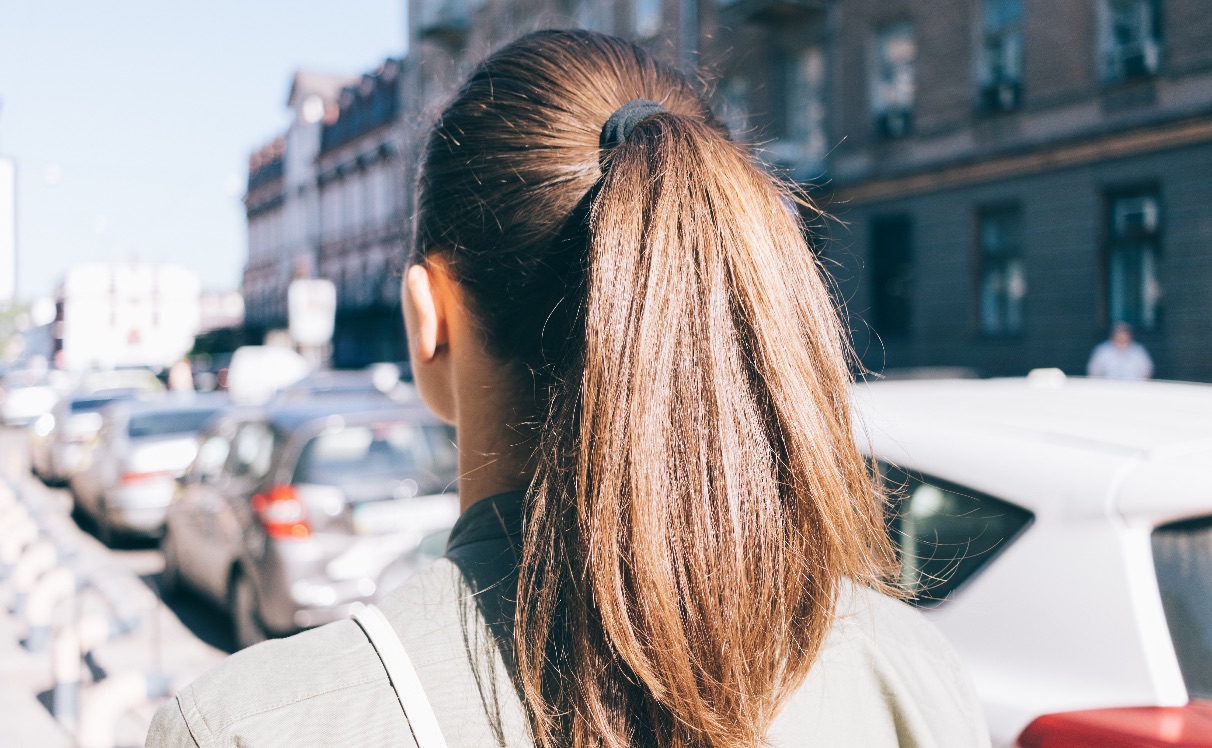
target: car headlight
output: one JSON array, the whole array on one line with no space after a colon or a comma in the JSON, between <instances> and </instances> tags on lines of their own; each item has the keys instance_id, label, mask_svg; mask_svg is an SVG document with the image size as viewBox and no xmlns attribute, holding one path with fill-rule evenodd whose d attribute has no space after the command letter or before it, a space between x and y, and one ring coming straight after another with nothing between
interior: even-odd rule
<instances>
[{"instance_id":1,"label":"car headlight","mask_svg":"<svg viewBox=\"0 0 1212 748\"><path fill-rule=\"evenodd\" d=\"M45 437L49 435L54 428L55 420L53 414L47 413L40 416L36 421L34 425L34 432L40 437Z\"/></svg>"}]
</instances>

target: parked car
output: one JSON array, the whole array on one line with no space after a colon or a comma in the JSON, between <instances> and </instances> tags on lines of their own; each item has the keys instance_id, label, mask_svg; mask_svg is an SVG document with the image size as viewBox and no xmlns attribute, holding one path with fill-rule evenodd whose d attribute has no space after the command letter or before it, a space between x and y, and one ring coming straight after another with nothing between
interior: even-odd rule
<instances>
[{"instance_id":1,"label":"parked car","mask_svg":"<svg viewBox=\"0 0 1212 748\"><path fill-rule=\"evenodd\" d=\"M133 390L145 393L160 393L165 391L165 384L155 371L148 367L133 366L104 370L92 370L81 373L75 391L80 394L98 393L104 391Z\"/></svg>"},{"instance_id":2,"label":"parked car","mask_svg":"<svg viewBox=\"0 0 1212 748\"><path fill-rule=\"evenodd\" d=\"M267 636L285 634L348 616L354 605L378 598L384 568L417 546L428 533L451 526L459 513L455 485L457 459L451 428L439 422L420 405L370 408L359 399L234 412L218 419L203 437L197 458L184 478L169 510L162 547L165 559L164 588L189 587L230 609L238 643L243 647Z\"/></svg>"},{"instance_id":3,"label":"parked car","mask_svg":"<svg viewBox=\"0 0 1212 748\"><path fill-rule=\"evenodd\" d=\"M63 388L62 382L57 382L56 378L62 379L62 375L54 370L22 369L7 372L0 384L0 425L11 426L29 426L52 409L58 399Z\"/></svg>"},{"instance_id":4,"label":"parked car","mask_svg":"<svg viewBox=\"0 0 1212 748\"><path fill-rule=\"evenodd\" d=\"M366 399L369 404L385 400L400 403L406 403L416 398L415 388L401 380L401 368L395 363L378 363L362 369L350 370L339 370L325 369L312 372L298 381L279 390L271 402L275 406L283 406L311 401L321 398L339 398L347 401L358 398Z\"/></svg>"},{"instance_id":5,"label":"parked car","mask_svg":"<svg viewBox=\"0 0 1212 748\"><path fill-rule=\"evenodd\" d=\"M59 400L53 409L35 421L30 436L31 471L45 483L54 486L65 485L81 466L102 424L100 410L113 402L158 394L163 389L147 385L106 389L83 388ZM159 384L153 376L150 381Z\"/></svg>"},{"instance_id":6,"label":"parked car","mask_svg":"<svg viewBox=\"0 0 1212 748\"><path fill-rule=\"evenodd\" d=\"M232 355L223 384L234 401L248 405L257 405L266 403L281 389L298 381L308 374L312 368L309 362L291 348L278 346L250 346L239 347Z\"/></svg>"},{"instance_id":7,"label":"parked car","mask_svg":"<svg viewBox=\"0 0 1212 748\"><path fill-rule=\"evenodd\" d=\"M1212 386L1071 379L1051 370L1023 379L880 382L856 388L858 436L899 494L889 528L900 549L901 582L966 660L986 709L995 746L1047 746L1212 745L1212 482Z\"/></svg>"},{"instance_id":8,"label":"parked car","mask_svg":"<svg viewBox=\"0 0 1212 748\"><path fill-rule=\"evenodd\" d=\"M428 532L411 548L391 561L380 574L378 586L380 595L385 595L400 587L414 575L444 556L454 521L440 524L438 528Z\"/></svg>"},{"instance_id":9,"label":"parked car","mask_svg":"<svg viewBox=\"0 0 1212 748\"><path fill-rule=\"evenodd\" d=\"M117 535L159 536L163 530L165 513L175 491L176 481L196 458L200 433L205 425L226 403L226 397L213 395L164 398L153 401L113 401L99 412L102 424L86 461L70 482L77 509L92 518L102 539L110 543Z\"/></svg>"}]
</instances>

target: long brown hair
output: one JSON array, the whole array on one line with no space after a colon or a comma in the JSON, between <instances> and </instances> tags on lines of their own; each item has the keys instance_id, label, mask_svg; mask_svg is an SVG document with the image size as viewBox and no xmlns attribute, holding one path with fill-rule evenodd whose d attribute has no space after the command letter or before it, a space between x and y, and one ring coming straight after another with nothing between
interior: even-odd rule
<instances>
[{"instance_id":1,"label":"long brown hair","mask_svg":"<svg viewBox=\"0 0 1212 748\"><path fill-rule=\"evenodd\" d=\"M844 578L879 587L892 555L883 525L883 501L852 438L846 339L798 213L795 194L762 169L713 117L702 92L687 77L625 40L585 31L548 31L521 38L481 63L442 115L428 142L420 182L415 262L440 250L468 295L495 354L534 375L541 405L534 417L536 475L528 493L514 635L518 678L540 746L757 746L785 700L803 680L831 624L835 596ZM626 141L605 153L599 146L600 129L616 108L637 97L661 103L668 111L643 120Z\"/></svg>"}]
</instances>

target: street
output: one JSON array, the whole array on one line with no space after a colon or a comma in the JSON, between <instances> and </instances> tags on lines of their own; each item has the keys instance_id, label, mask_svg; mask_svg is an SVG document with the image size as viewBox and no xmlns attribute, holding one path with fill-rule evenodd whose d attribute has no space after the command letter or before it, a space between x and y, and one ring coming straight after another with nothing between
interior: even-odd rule
<instances>
[{"instance_id":1,"label":"street","mask_svg":"<svg viewBox=\"0 0 1212 748\"><path fill-rule=\"evenodd\" d=\"M0 491L7 482L38 525L41 539L49 540L57 551L57 566L75 572L76 594L55 607L52 631L61 632L66 622L101 616L123 624L88 655L79 688L78 709L56 721L53 695L55 684L51 641L31 652L24 642L32 632L27 616L12 613L17 600L11 572L0 583L0 746L38 746L42 748L75 745L141 746L155 709L173 692L225 657L234 648L227 616L187 593L161 601L157 589L163 561L155 542L129 542L110 550L72 519L70 492L46 487L30 474L27 436L25 430L0 429ZM149 698L103 712L91 696L99 683L116 683L125 675L142 675L148 684ZM69 728L77 718L86 734L73 735Z\"/></svg>"}]
</instances>

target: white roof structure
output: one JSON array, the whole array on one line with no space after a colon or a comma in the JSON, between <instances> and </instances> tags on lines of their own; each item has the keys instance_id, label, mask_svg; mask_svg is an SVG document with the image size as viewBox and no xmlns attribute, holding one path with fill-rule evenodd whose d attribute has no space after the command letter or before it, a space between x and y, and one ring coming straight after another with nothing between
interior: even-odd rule
<instances>
[{"instance_id":1,"label":"white roof structure","mask_svg":"<svg viewBox=\"0 0 1212 748\"><path fill-rule=\"evenodd\" d=\"M1037 715L1093 708L1186 704L1189 697L1163 609L1152 544L1157 526L1212 515L1212 386L1158 382L1122 382L1068 378L1054 370L1017 379L877 382L855 386L856 438L870 455L961 491L979 492L1032 511L1033 519L1019 534L1003 539L988 564L927 614L959 650L976 682L996 745L1008 745Z\"/></svg>"},{"instance_id":2,"label":"white roof structure","mask_svg":"<svg viewBox=\"0 0 1212 748\"><path fill-rule=\"evenodd\" d=\"M1038 372L1027 378L979 380L933 380L874 382L855 386L859 442L882 458L926 473L959 474L974 487L1001 496L1037 512L1060 510L1058 494L1065 496L1064 511L1118 512L1132 515L1155 514L1158 521L1212 508L1212 485L1206 479L1212 466L1212 385L1166 382L1128 382L1066 377L1056 372ZM1182 484L1182 490L1163 492L1160 484ZM1073 480L1072 490L1061 491L1061 484Z\"/></svg>"}]
</instances>

